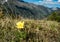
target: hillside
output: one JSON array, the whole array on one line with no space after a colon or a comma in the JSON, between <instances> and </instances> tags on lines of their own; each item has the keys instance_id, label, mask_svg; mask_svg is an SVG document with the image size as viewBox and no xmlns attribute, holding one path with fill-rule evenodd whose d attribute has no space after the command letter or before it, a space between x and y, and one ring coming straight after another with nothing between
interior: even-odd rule
<instances>
[{"instance_id":1,"label":"hillside","mask_svg":"<svg viewBox=\"0 0 60 42\"><path fill-rule=\"evenodd\" d=\"M8 1L1 5L0 6L2 6L3 10L4 8L5 14L10 14L11 15L12 13L13 17L16 16L14 17L19 16L20 16L24 18L27 18L32 19L30 18L35 19L41 19L47 17L51 12L52 11L48 8L40 5L37 5L30 3L25 2L21 0L8 0Z\"/></svg>"},{"instance_id":2,"label":"hillside","mask_svg":"<svg viewBox=\"0 0 60 42\"><path fill-rule=\"evenodd\" d=\"M0 19L0 42L60 42L60 23L56 22L57 21L53 21L39 20L30 20L28 19L29 20L24 19L26 20L22 20L18 19L20 20L15 19L11 19L7 17L3 19ZM17 22L21 22L19 21L24 21L24 28L17 28L16 25Z\"/></svg>"},{"instance_id":3,"label":"hillside","mask_svg":"<svg viewBox=\"0 0 60 42\"><path fill-rule=\"evenodd\" d=\"M60 42L60 9L56 10L52 10L49 8L39 5L37 5L30 3L25 2L21 0L0 0L0 42ZM56 21L59 20L58 22ZM50 20L51 19L53 20Z\"/></svg>"},{"instance_id":4,"label":"hillside","mask_svg":"<svg viewBox=\"0 0 60 42\"><path fill-rule=\"evenodd\" d=\"M55 8L57 9L52 11L54 12L50 13L52 14L48 16L47 20L55 21L60 22L60 8Z\"/></svg>"}]
</instances>

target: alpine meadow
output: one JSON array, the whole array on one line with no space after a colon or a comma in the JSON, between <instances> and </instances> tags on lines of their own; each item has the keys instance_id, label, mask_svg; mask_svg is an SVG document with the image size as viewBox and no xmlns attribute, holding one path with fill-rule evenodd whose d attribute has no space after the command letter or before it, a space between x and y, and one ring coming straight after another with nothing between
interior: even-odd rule
<instances>
[{"instance_id":1,"label":"alpine meadow","mask_svg":"<svg viewBox=\"0 0 60 42\"><path fill-rule=\"evenodd\" d=\"M51 7L47 7L43 5L39 5L38 3L38 5L33 3L32 1L32 3L24 1L25 0L0 0L0 42L60 42L60 8L58 7L54 7L56 6L49 8ZM51 2L47 0L49 3Z\"/></svg>"}]
</instances>

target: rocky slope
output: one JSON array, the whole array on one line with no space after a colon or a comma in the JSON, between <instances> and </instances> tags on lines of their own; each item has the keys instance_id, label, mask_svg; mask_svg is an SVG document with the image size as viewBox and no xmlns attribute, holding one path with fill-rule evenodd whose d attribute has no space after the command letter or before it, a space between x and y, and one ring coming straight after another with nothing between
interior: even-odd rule
<instances>
[{"instance_id":1,"label":"rocky slope","mask_svg":"<svg viewBox=\"0 0 60 42\"><path fill-rule=\"evenodd\" d=\"M21 0L9 0L3 4L0 4L0 6L2 6L6 14L7 13L12 14L17 16L21 16L22 17L27 18L40 19L47 17L51 12L52 11L48 8L40 5L37 5L30 3L25 2Z\"/></svg>"}]
</instances>

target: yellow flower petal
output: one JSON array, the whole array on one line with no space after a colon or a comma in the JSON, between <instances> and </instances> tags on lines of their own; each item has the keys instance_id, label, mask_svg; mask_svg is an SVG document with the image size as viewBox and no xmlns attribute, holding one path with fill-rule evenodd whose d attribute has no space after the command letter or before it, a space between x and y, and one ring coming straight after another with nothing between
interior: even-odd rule
<instances>
[{"instance_id":1,"label":"yellow flower petal","mask_svg":"<svg viewBox=\"0 0 60 42\"><path fill-rule=\"evenodd\" d=\"M16 27L20 29L24 28L24 21L20 21L16 23Z\"/></svg>"}]
</instances>

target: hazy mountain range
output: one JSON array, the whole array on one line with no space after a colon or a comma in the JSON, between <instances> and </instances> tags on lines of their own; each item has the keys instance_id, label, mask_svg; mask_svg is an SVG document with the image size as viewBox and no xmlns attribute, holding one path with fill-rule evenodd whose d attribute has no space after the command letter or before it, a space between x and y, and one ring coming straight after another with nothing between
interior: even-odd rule
<instances>
[{"instance_id":1,"label":"hazy mountain range","mask_svg":"<svg viewBox=\"0 0 60 42\"><path fill-rule=\"evenodd\" d=\"M1 6L2 6L5 12L5 13L9 13L9 14L17 15L17 16L20 16L24 18L34 18L34 19L41 19L47 17L48 15L51 14L52 11L51 9L40 5L36 5L31 3L25 2L21 0L9 0L7 1L2 4L0 3ZM1 2L1 1L0 1ZM3 1L2 2L3 2Z\"/></svg>"}]
</instances>

